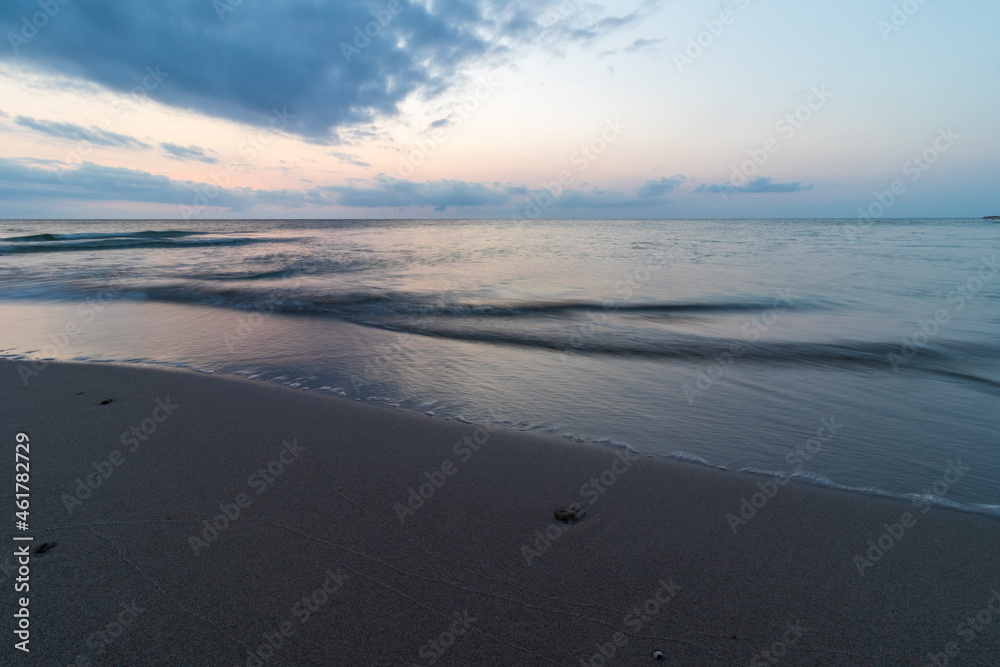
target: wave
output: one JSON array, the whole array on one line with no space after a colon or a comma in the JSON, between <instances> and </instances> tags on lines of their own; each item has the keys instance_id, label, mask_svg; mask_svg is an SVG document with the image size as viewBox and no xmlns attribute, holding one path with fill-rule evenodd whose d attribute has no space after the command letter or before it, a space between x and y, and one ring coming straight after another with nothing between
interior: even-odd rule
<instances>
[{"instance_id":1,"label":"wave","mask_svg":"<svg viewBox=\"0 0 1000 667\"><path fill-rule=\"evenodd\" d=\"M46 242L69 241L88 239L154 238L174 238L204 234L200 232L173 230L147 231L128 233L85 233L63 234L46 233L24 236L0 238L0 242L17 243L33 243Z\"/></svg>"},{"instance_id":2,"label":"wave","mask_svg":"<svg viewBox=\"0 0 1000 667\"><path fill-rule=\"evenodd\" d=\"M266 291L246 287L222 288L194 283L178 283L169 285L136 286L147 298L176 302L200 302L237 308L264 307L278 311L319 314L334 314L357 320L377 320L381 318L395 328L406 327L407 317L414 324L435 318L450 320L506 318L511 319L582 313L613 315L617 313L634 314L707 312L719 314L763 310L772 306L772 302L636 303L560 301L500 303L474 303L457 301L447 294L424 294L389 291L374 291L331 293L314 293L279 287ZM192 275L192 279L208 283L250 281L292 277L301 272L298 268L287 267L268 271L248 272L219 272Z\"/></svg>"},{"instance_id":3,"label":"wave","mask_svg":"<svg viewBox=\"0 0 1000 667\"><path fill-rule=\"evenodd\" d=\"M781 341L751 342L735 338L721 338L638 329L623 332L619 329L602 334L578 335L578 327L564 325L540 332L536 328L517 330L502 330L486 328L455 328L429 321L413 324L368 320L357 323L402 332L462 341L540 348L565 353L664 359L718 364L725 368L736 362L847 365L890 369L889 354L899 355L900 343L873 341L851 341L823 342ZM942 347L921 349L920 356L908 365L912 368L922 368L930 362L951 358L951 351ZM989 348L988 352L995 355L997 350Z\"/></svg>"},{"instance_id":4,"label":"wave","mask_svg":"<svg viewBox=\"0 0 1000 667\"><path fill-rule=\"evenodd\" d=\"M0 239L0 255L53 252L147 248L187 248L200 246L243 245L258 242L257 239L242 237L216 237L200 232L173 230L164 231L146 231L127 233L89 233L63 234L45 233L32 235L11 237Z\"/></svg>"},{"instance_id":5,"label":"wave","mask_svg":"<svg viewBox=\"0 0 1000 667\"><path fill-rule=\"evenodd\" d=\"M224 287L202 278L189 282L165 284L132 283L120 286L120 297L164 302L202 304L217 307L275 313L332 317L363 326L442 339L549 350L565 354L647 358L712 365L707 374L737 363L892 370L890 355L900 355L899 342L872 340L803 341L785 340L749 340L741 337L709 336L646 326L627 316L645 313L709 312L719 315L762 307L757 298L747 302L617 303L620 317L597 302L563 301L502 303L465 303L452 300L448 293L422 294L391 291L311 292L308 287L253 288L249 285ZM976 372L967 372L967 362L956 368L952 362L998 357L996 345L935 342L906 364L908 369L945 375L968 382L985 391L998 392L1000 382ZM272 271L213 273L220 280L245 281L281 279L291 268ZM95 287L77 284L70 291L86 296L89 290L107 289L104 282Z\"/></svg>"},{"instance_id":6,"label":"wave","mask_svg":"<svg viewBox=\"0 0 1000 667\"><path fill-rule=\"evenodd\" d=\"M270 271L256 272L241 272L219 273L196 275L190 276L193 278L208 281L232 282L290 278L301 272L292 268L287 269L278 269Z\"/></svg>"},{"instance_id":7,"label":"wave","mask_svg":"<svg viewBox=\"0 0 1000 667\"><path fill-rule=\"evenodd\" d=\"M678 451L668 455L667 458L691 464L718 469L718 470L729 471L726 467L713 464L700 456L683 451Z\"/></svg>"},{"instance_id":8,"label":"wave","mask_svg":"<svg viewBox=\"0 0 1000 667\"><path fill-rule=\"evenodd\" d=\"M853 493L910 502L916 507L932 506L938 508L989 515L1000 519L1000 505L973 503L964 504L939 496L920 493L905 493L893 492L873 487L847 485L836 482L824 476L806 471L802 471L789 474L777 471L759 469L750 467L739 470L740 473L773 478L785 479L803 484Z\"/></svg>"}]
</instances>

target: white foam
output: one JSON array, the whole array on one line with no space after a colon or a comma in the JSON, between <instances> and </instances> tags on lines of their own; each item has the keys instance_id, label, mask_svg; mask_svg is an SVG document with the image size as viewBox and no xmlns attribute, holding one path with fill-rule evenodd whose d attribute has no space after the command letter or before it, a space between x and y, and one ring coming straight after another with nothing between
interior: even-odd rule
<instances>
[{"instance_id":1,"label":"white foam","mask_svg":"<svg viewBox=\"0 0 1000 667\"><path fill-rule=\"evenodd\" d=\"M666 456L668 458L684 462L708 467L726 471L726 467L713 464L710 463L702 457L683 451L678 451Z\"/></svg>"},{"instance_id":2,"label":"white foam","mask_svg":"<svg viewBox=\"0 0 1000 667\"><path fill-rule=\"evenodd\" d=\"M741 469L740 472L750 474L775 478L786 478L790 480L814 486L847 492L893 499L910 501L916 506L931 506L953 510L977 513L1000 517L1000 505L978 504L963 504L934 494L899 493L873 487L847 485L836 482L825 476L810 471L798 471L788 475L782 472L770 470L764 470L750 467Z\"/></svg>"},{"instance_id":3,"label":"white foam","mask_svg":"<svg viewBox=\"0 0 1000 667\"><path fill-rule=\"evenodd\" d=\"M598 441L606 446L617 449L621 449L635 453L641 453L633 447L630 443L622 441L618 441L611 438L604 438Z\"/></svg>"}]
</instances>

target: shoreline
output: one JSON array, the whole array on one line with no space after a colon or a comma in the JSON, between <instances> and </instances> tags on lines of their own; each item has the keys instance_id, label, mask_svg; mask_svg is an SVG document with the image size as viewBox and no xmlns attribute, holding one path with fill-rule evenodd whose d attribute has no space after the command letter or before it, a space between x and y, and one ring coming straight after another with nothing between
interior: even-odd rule
<instances>
[{"instance_id":1,"label":"shoreline","mask_svg":"<svg viewBox=\"0 0 1000 667\"><path fill-rule=\"evenodd\" d=\"M988 565L1000 537L1000 523L989 517L801 484L783 484L761 477L484 425L468 424L224 376L141 366L52 362L25 388L10 361L0 361L2 437L12 447L16 433L28 433L32 446L31 495L34 543L57 544L32 559L32 657L79 665L78 655L138 664L258 664L326 664L339 661L373 664L493 664L596 664L613 658L639 665L661 650L669 664L750 664L781 644L790 664L927 664L930 656L958 648L961 664L992 664L997 656L1000 614L967 641L958 624L991 603L1000 575ZM98 657L92 639L118 616L130 619ZM555 521L554 511L574 505L583 510L571 524ZM742 500L759 506L751 517L740 515Z\"/></svg>"},{"instance_id":2,"label":"shoreline","mask_svg":"<svg viewBox=\"0 0 1000 667\"><path fill-rule=\"evenodd\" d=\"M490 428L501 428L539 438L613 451L623 449L659 460L685 463L754 477L783 479L794 484L905 503L926 504L960 513L1000 520L1000 505L985 503L963 503L946 498L947 493L927 494L889 490L873 486L847 485L805 469L797 469L789 473L779 469L766 469L754 467L732 468L711 462L699 455L683 450L678 450L668 454L638 451L630 443L617 441L611 436L585 438L543 433L532 429L520 429L512 427L509 422L485 423ZM294 392L306 392L332 400L353 401L391 411L424 417L427 413L423 405L403 406L376 395L352 398L339 387L300 388L290 380L277 384L282 377L270 378L252 374L248 371L227 372L205 369L186 362L104 359L44 360L0 354L0 364L20 362L37 362L73 365L100 365L126 369L137 368L158 371L188 373L226 378L263 387ZM482 424L459 416L430 415L435 419L476 426Z\"/></svg>"},{"instance_id":3,"label":"shoreline","mask_svg":"<svg viewBox=\"0 0 1000 667\"><path fill-rule=\"evenodd\" d=\"M270 314L218 306L113 298L91 321L87 302L11 301L0 303L0 319L7 318L5 352L36 357L139 363L160 366L180 363L233 375L257 375L274 385L291 378L314 391L339 387L348 397L377 400L420 412L432 409L437 416L492 422L488 407L500 406L514 429L590 442L611 438L657 456L672 456L680 449L727 468L792 473L798 468L785 458L804 444L824 417L846 421L845 434L809 460L804 470L857 490L878 489L901 496L922 492L951 459L971 460L977 469L945 496L978 512L1000 512L1000 456L987 444L993 441L991 363L985 350L983 371L942 375L910 363L899 375L886 371L870 374L849 365L796 359L797 344L780 343L781 355L791 354L792 363L734 363L727 369L694 356L664 363L583 353L562 355L524 345L486 344L402 333L353 324L334 317ZM554 331L542 336L556 341L571 333L574 316L553 318ZM533 319L490 318L489 327L536 329ZM750 310L726 312L719 323L756 318L754 301L736 300ZM696 332L717 320L710 314L690 321ZM690 383L706 391L691 404L684 398ZM701 384L705 374L721 374L711 385ZM81 334L65 335L65 327L75 323ZM939 361L948 366L965 363L956 358ZM921 358L936 365L930 351ZM231 347L233 334L243 338Z\"/></svg>"}]
</instances>

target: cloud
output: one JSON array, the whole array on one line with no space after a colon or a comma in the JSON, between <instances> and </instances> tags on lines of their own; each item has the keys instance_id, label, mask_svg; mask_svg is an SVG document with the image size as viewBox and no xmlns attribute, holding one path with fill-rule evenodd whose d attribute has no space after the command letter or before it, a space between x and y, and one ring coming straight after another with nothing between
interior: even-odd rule
<instances>
[{"instance_id":1,"label":"cloud","mask_svg":"<svg viewBox=\"0 0 1000 667\"><path fill-rule=\"evenodd\" d=\"M800 182L778 183L772 181L771 177L759 177L742 186L735 186L730 183L719 183L711 185L701 184L693 190L697 193L728 194L788 193L810 190L814 187L810 184L804 184Z\"/></svg>"},{"instance_id":2,"label":"cloud","mask_svg":"<svg viewBox=\"0 0 1000 667\"><path fill-rule=\"evenodd\" d=\"M585 211L590 209L643 208L663 205L666 201L662 196L688 181L683 175L646 181L633 194L617 191L567 189L554 198L548 190L534 190L522 185L443 180L418 183L409 181L395 181L381 175L376 180L345 186L324 186L311 189L306 195L312 203L323 203L362 208L402 208L431 206L440 211L448 207L507 207L519 212L532 202L541 202L549 211Z\"/></svg>"},{"instance_id":3,"label":"cloud","mask_svg":"<svg viewBox=\"0 0 1000 667\"><path fill-rule=\"evenodd\" d=\"M654 46L667 40L663 38L657 39L637 39L622 51L626 53L632 53L649 50L657 50Z\"/></svg>"},{"instance_id":4,"label":"cloud","mask_svg":"<svg viewBox=\"0 0 1000 667\"><path fill-rule=\"evenodd\" d=\"M644 207L663 204L662 200L658 200L651 198L638 198L625 192L598 190L567 190L560 196L554 199L549 207L556 210L565 209L584 211L591 209L629 208ZM534 200L539 201L539 196L535 195ZM547 201L547 199L541 199L540 201Z\"/></svg>"},{"instance_id":5,"label":"cloud","mask_svg":"<svg viewBox=\"0 0 1000 667\"><path fill-rule=\"evenodd\" d=\"M194 193L194 183L175 181L165 176L158 176L142 171L102 166L87 162L74 168L60 170L32 166L26 161L0 158L0 200L67 199L86 201L126 201L181 204L190 202Z\"/></svg>"},{"instance_id":6,"label":"cloud","mask_svg":"<svg viewBox=\"0 0 1000 667\"><path fill-rule=\"evenodd\" d=\"M641 186L637 189L637 196L641 198L649 198L658 197L673 190L688 180L684 176L678 174L671 178L664 177L657 180L648 180Z\"/></svg>"},{"instance_id":7,"label":"cloud","mask_svg":"<svg viewBox=\"0 0 1000 667\"><path fill-rule=\"evenodd\" d=\"M219 163L218 159L207 154L204 149L196 146L191 146L185 147L170 143L164 142L159 145L169 154L168 156L174 159L187 160L194 160L212 164Z\"/></svg>"},{"instance_id":8,"label":"cloud","mask_svg":"<svg viewBox=\"0 0 1000 667\"><path fill-rule=\"evenodd\" d=\"M569 29L568 38L578 41L589 42L617 30L631 27L638 24L661 5L661 0L645 0L637 9L622 16L616 17L604 17L594 22L587 28Z\"/></svg>"},{"instance_id":9,"label":"cloud","mask_svg":"<svg viewBox=\"0 0 1000 667\"><path fill-rule=\"evenodd\" d=\"M285 131L320 141L335 141L339 129L398 113L401 101L418 92L431 98L466 80L465 68L520 58L536 44L558 45L571 41L587 41L640 21L658 2L647 0L637 10L620 17L596 15L594 6L581 7L569 0L447 0L432 3L398 0L398 13L388 12L388 3L360 0L267 2L263 0L146 0L139 4L122 0L80 0L59 5L59 11L29 42L0 50L0 57L81 79L124 94L141 84L149 66L163 78L149 95L159 102L213 116L266 127L276 110L285 110L297 118ZM23 17L39 12L37 0L6 0L0 4L0 34L19 33ZM568 1L572 11L558 13ZM558 21L544 23L554 13Z\"/></svg>"},{"instance_id":10,"label":"cloud","mask_svg":"<svg viewBox=\"0 0 1000 667\"><path fill-rule=\"evenodd\" d=\"M599 56L605 56L616 55L620 53L635 53L643 51L657 51L656 45L666 41L666 38L656 39L640 39L635 40L628 46L618 50L607 50L600 53Z\"/></svg>"},{"instance_id":11,"label":"cloud","mask_svg":"<svg viewBox=\"0 0 1000 667\"><path fill-rule=\"evenodd\" d=\"M493 215L502 209L517 213L523 210L534 202L549 212L570 211L578 213L596 209L634 209L661 206L667 201L663 195L674 190L687 180L683 175L646 181L633 194L619 191L567 189L554 198L548 190L535 190L523 185L444 180L424 182L396 181L381 175L372 181L359 181L351 185L315 187L305 194L309 202L316 205L336 205L360 208L391 208L432 207L439 212L451 207L483 207Z\"/></svg>"},{"instance_id":12,"label":"cloud","mask_svg":"<svg viewBox=\"0 0 1000 667\"><path fill-rule=\"evenodd\" d=\"M522 185L445 180L421 182L393 181L383 175L373 180L358 180L347 185L313 186L303 190L278 189L224 188L209 184L174 179L144 171L104 166L88 162L68 169L53 161L0 158L0 201L40 202L57 200L134 202L178 205L180 215L219 210L250 212L261 207L285 209L322 209L336 206L365 209L395 209L428 208L440 213L450 208L472 209L492 215L517 214L534 205L550 214L576 215L603 209L611 213L663 206L667 201L662 195L675 189L687 179L681 175L644 182L634 194L618 191L590 190L568 190L553 198L549 190L532 190Z\"/></svg>"},{"instance_id":13,"label":"cloud","mask_svg":"<svg viewBox=\"0 0 1000 667\"><path fill-rule=\"evenodd\" d=\"M370 167L370 164L358 158L347 153L331 151L330 154L342 161L356 166L365 167Z\"/></svg>"},{"instance_id":14,"label":"cloud","mask_svg":"<svg viewBox=\"0 0 1000 667\"><path fill-rule=\"evenodd\" d=\"M40 120L25 116L18 116L15 120L16 124L53 137L74 141L88 141L94 145L130 149L149 149L150 145L130 136L102 130L95 126L88 128L75 124Z\"/></svg>"},{"instance_id":15,"label":"cloud","mask_svg":"<svg viewBox=\"0 0 1000 667\"><path fill-rule=\"evenodd\" d=\"M313 198L331 196L334 203L345 206L367 208L425 206L444 207L465 207L504 204L509 201L510 195L506 191L482 184L455 180L442 180L419 183L407 181L393 181L390 186L380 183L363 186L324 186L313 189L309 193Z\"/></svg>"},{"instance_id":16,"label":"cloud","mask_svg":"<svg viewBox=\"0 0 1000 667\"><path fill-rule=\"evenodd\" d=\"M258 205L274 205L298 209L308 204L306 193L286 190L256 190L249 188L223 188L191 181L181 181L139 170L111 167L85 162L72 168L48 168L35 166L39 161L19 160L0 158L0 201L49 201L54 200L136 202L152 204L170 204L189 207L219 207L239 212Z\"/></svg>"}]
</instances>

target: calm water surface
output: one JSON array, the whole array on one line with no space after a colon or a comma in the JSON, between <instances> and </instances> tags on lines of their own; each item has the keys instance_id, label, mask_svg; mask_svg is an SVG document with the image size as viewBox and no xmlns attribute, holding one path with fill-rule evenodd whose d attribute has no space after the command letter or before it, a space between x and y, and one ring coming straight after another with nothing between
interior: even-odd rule
<instances>
[{"instance_id":1,"label":"calm water surface","mask_svg":"<svg viewBox=\"0 0 1000 667\"><path fill-rule=\"evenodd\" d=\"M0 221L0 354L26 364L46 358L179 365L432 413L435 418L500 421L514 428L761 473L794 474L800 481L878 493L931 494L952 461L970 469L935 501L1000 515L1000 270L996 265L1000 225L980 220L890 220L857 230L850 220L497 221Z\"/></svg>"}]
</instances>

